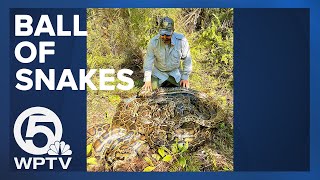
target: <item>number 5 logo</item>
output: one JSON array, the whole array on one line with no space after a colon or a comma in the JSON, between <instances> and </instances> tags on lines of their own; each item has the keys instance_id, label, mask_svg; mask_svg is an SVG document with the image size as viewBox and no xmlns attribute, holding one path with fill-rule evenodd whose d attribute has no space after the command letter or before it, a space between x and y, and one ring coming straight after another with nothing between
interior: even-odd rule
<instances>
[{"instance_id":1,"label":"number 5 logo","mask_svg":"<svg viewBox=\"0 0 320 180\"><path fill-rule=\"evenodd\" d=\"M62 137L62 131L63 133L61 122L57 115L49 109L42 107L32 107L22 112L18 117L15 122L13 131L15 140L20 147L22 149L26 152L30 154L36 155L40 155L47 154L50 145L57 141L60 141ZM38 133L42 133L47 137L47 141L46 145L42 147L38 147L34 145L32 138ZM28 120L27 128L25 136L26 141L22 136L21 128L25 120ZM49 128L43 125L37 125L37 123L53 123L55 129L55 133Z\"/></svg>"}]
</instances>

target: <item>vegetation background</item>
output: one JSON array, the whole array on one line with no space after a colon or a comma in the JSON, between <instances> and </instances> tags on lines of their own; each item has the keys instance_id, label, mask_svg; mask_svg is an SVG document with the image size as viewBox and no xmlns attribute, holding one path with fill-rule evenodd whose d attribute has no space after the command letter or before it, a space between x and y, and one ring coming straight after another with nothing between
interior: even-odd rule
<instances>
[{"instance_id":1,"label":"vegetation background","mask_svg":"<svg viewBox=\"0 0 320 180\"><path fill-rule=\"evenodd\" d=\"M216 131L214 136L215 142L211 148L215 150L216 155L213 164L213 170L233 170L233 9L195 8L169 8L165 9L87 9L87 29L88 33L87 42L87 69L104 69L111 68L117 71L124 68L130 69L135 72L131 77L135 83L135 87L129 91L93 91L88 88L87 101L87 116L88 126L101 122L111 123L117 106L121 99L134 96L144 84L143 79L143 61L147 45L150 39L158 33L158 23L161 18L165 16L171 17L175 22L175 31L185 35L190 45L193 64L193 71L189 79L191 88L200 91L204 92L213 97L228 114L227 118ZM193 166L194 162L187 162L189 169L185 168L184 170L195 171L200 170ZM98 85L99 79L98 74L92 78L93 84ZM120 83L116 80L114 84Z\"/></svg>"}]
</instances>

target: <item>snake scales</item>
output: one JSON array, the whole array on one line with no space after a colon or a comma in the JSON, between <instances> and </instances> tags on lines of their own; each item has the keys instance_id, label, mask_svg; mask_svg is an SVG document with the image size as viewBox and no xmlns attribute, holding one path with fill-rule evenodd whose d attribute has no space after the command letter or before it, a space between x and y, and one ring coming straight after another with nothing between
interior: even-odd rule
<instances>
[{"instance_id":1,"label":"snake scales","mask_svg":"<svg viewBox=\"0 0 320 180\"><path fill-rule=\"evenodd\" d=\"M142 92L136 97L124 100L119 103L116 114L114 116L112 124L98 124L87 129L87 144L92 144L93 150L89 156L96 158L98 162L93 169L87 169L90 171L100 171L111 170L116 171L115 164L118 161L123 161L127 159L139 156L143 156L148 153L150 153L150 149L157 147L163 146L167 147L174 143L188 142L191 151L205 144L206 141L210 141L210 134L212 129L216 127L218 123L224 119L224 112L216 104L213 99L204 93L189 89L179 88L160 88L150 93ZM107 165L111 169L106 169Z\"/></svg>"}]
</instances>

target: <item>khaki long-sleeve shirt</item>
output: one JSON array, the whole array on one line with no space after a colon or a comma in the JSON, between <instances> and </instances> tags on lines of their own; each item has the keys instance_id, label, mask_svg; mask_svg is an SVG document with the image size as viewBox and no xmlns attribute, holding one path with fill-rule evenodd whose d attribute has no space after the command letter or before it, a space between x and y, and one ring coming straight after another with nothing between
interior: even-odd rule
<instances>
[{"instance_id":1,"label":"khaki long-sleeve shirt","mask_svg":"<svg viewBox=\"0 0 320 180\"><path fill-rule=\"evenodd\" d=\"M159 34L151 39L148 45L147 52L146 56L144 60L144 66L145 76L144 81L151 81L151 74L156 77L160 79L159 83L161 84L168 79L169 75L170 76L174 77L176 82L179 83L181 79L188 80L190 74L192 70L192 62L190 52L190 48L187 39L181 34L173 32L171 39L171 45L166 45L162 40ZM182 59L182 67L180 62Z\"/></svg>"}]
</instances>

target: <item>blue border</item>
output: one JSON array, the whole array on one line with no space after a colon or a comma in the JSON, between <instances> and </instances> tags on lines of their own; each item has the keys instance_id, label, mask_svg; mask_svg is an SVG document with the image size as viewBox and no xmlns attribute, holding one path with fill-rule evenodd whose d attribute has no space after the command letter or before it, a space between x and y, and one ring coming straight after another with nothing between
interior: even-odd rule
<instances>
[{"instance_id":1,"label":"blue border","mask_svg":"<svg viewBox=\"0 0 320 180\"><path fill-rule=\"evenodd\" d=\"M306 179L319 179L320 175L320 143L319 139L320 135L320 126L319 122L320 116L320 112L318 109L320 106L320 98L319 94L320 90L319 84L320 72L320 53L319 49L320 45L320 1L314 0L285 0L281 1L273 0L258 1L254 0L222 0L218 1L204 0L163 0L159 1L145 0L110 1L94 0L89 1L73 0L66 1L62 0L51 1L39 0L15 0L11 1L1 2L1 9L0 13L2 28L0 28L0 37L1 41L0 46L1 61L0 72L1 83L0 98L0 135L1 139L0 158L2 162L0 165L2 179L23 179L44 179L65 179L69 178L86 179L107 178L127 179L131 178L136 179L140 178L145 179L151 179L177 178L185 179L202 178L207 179L211 178L220 179ZM47 7L68 8L107 7L201 7L221 7L244 8L310 8L310 90L310 151L310 172L234 172L212 173L118 173L90 173L83 172L51 173L45 172L37 173L8 173L8 163L9 161L7 156L9 153L8 140L9 130L6 128L9 127L9 56L9 8L20 8L18 7L31 8L43 8Z\"/></svg>"}]
</instances>

